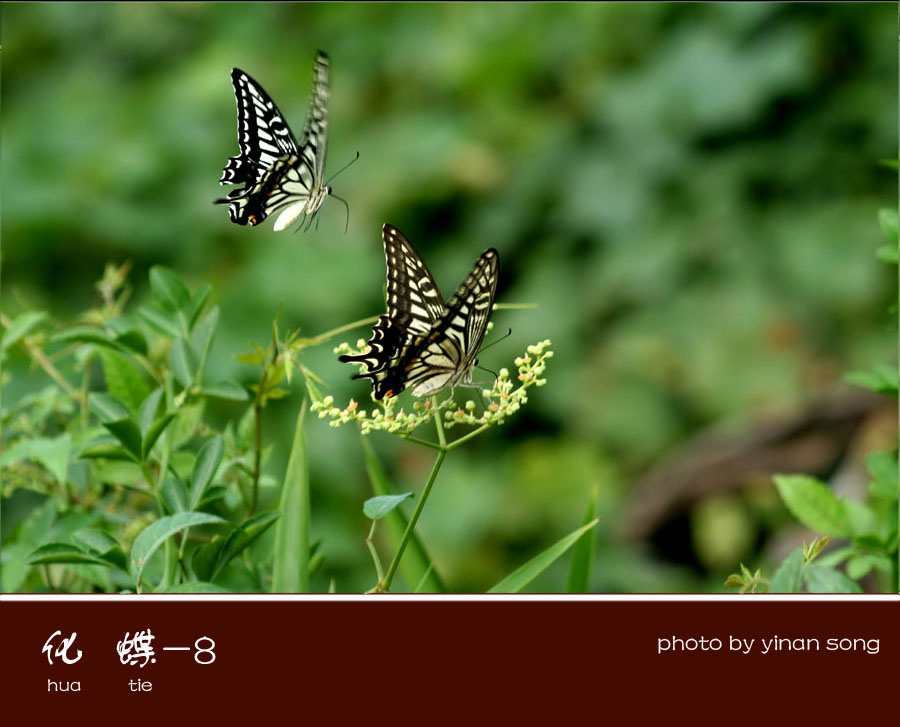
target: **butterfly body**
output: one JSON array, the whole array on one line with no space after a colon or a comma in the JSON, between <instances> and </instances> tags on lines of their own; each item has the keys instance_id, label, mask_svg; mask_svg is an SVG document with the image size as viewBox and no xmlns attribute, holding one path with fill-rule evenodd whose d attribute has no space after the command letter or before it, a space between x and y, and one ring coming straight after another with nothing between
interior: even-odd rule
<instances>
[{"instance_id":1,"label":"butterfly body","mask_svg":"<svg viewBox=\"0 0 900 727\"><path fill-rule=\"evenodd\" d=\"M280 111L262 87L245 72L236 68L232 70L232 80L237 104L239 153L227 160L219 184L244 184L242 188L234 189L216 203L228 204L231 221L243 225L257 225L273 213L281 211L273 229L280 232L305 215L310 222L332 190L323 180L327 147L329 82L329 59L320 51L314 63L312 97L304 131L298 143Z\"/></svg>"},{"instance_id":2,"label":"butterfly body","mask_svg":"<svg viewBox=\"0 0 900 727\"><path fill-rule=\"evenodd\" d=\"M341 355L340 361L363 364L366 369L353 378L370 378L376 400L396 395L409 386L415 397L429 396L446 388L470 383L472 370L477 363L476 353L485 335L493 304L499 269L499 254L493 247L482 254L469 274L446 305L429 271L409 241L392 225L384 225L383 234L387 271L387 313L379 317L366 351L358 355Z\"/></svg>"}]
</instances>

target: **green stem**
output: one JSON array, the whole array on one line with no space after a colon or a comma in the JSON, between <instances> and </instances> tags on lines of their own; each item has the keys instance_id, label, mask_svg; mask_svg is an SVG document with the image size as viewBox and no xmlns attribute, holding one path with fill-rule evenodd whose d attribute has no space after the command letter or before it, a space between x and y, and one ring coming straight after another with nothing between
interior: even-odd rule
<instances>
[{"instance_id":1,"label":"green stem","mask_svg":"<svg viewBox=\"0 0 900 727\"><path fill-rule=\"evenodd\" d=\"M447 451L449 451L468 441L487 429L491 425L485 424L454 441L445 447Z\"/></svg>"},{"instance_id":2,"label":"green stem","mask_svg":"<svg viewBox=\"0 0 900 727\"><path fill-rule=\"evenodd\" d=\"M430 442L426 440L417 438L410 435L400 434L405 440L440 451L443 449L441 445Z\"/></svg>"},{"instance_id":3,"label":"green stem","mask_svg":"<svg viewBox=\"0 0 900 727\"><path fill-rule=\"evenodd\" d=\"M251 516L255 513L257 505L261 463L262 435L262 408L259 396L258 395L254 405L255 427L255 454L250 511L249 515Z\"/></svg>"},{"instance_id":4,"label":"green stem","mask_svg":"<svg viewBox=\"0 0 900 727\"><path fill-rule=\"evenodd\" d=\"M379 583L375 590L379 592L388 592L394 575L426 501L442 464L447 453L445 449L440 450L428 480L424 488L416 508L409 522L397 551L384 578ZM439 431L443 436L443 431L439 423Z\"/></svg>"},{"instance_id":5,"label":"green stem","mask_svg":"<svg viewBox=\"0 0 900 727\"><path fill-rule=\"evenodd\" d=\"M341 333L360 327L373 324L378 320L378 316L374 316L358 320L331 330L309 339L311 345L317 345L326 341L330 338Z\"/></svg>"},{"instance_id":6,"label":"green stem","mask_svg":"<svg viewBox=\"0 0 900 727\"><path fill-rule=\"evenodd\" d=\"M436 396L432 396L431 402L432 406L435 410L434 415L440 446L442 450L446 448L447 444L444 430L441 418L441 414L437 404Z\"/></svg>"},{"instance_id":7,"label":"green stem","mask_svg":"<svg viewBox=\"0 0 900 727\"><path fill-rule=\"evenodd\" d=\"M42 573L45 584L49 591L53 591L54 589L51 578L50 570L49 565L43 564L41 568Z\"/></svg>"},{"instance_id":8,"label":"green stem","mask_svg":"<svg viewBox=\"0 0 900 727\"><path fill-rule=\"evenodd\" d=\"M375 547L373 541L377 520L373 520L369 535L366 540L366 544L372 556L376 571L377 579L380 584L383 581L384 577L383 569Z\"/></svg>"},{"instance_id":9,"label":"green stem","mask_svg":"<svg viewBox=\"0 0 900 727\"><path fill-rule=\"evenodd\" d=\"M143 460L140 464L141 469L144 476L151 488L157 505L158 512L161 517L165 516L163 504L161 499L158 485L154 478L148 463Z\"/></svg>"},{"instance_id":10,"label":"green stem","mask_svg":"<svg viewBox=\"0 0 900 727\"><path fill-rule=\"evenodd\" d=\"M493 306L493 310L509 310L532 309L536 309L540 306L536 303L495 303Z\"/></svg>"}]
</instances>

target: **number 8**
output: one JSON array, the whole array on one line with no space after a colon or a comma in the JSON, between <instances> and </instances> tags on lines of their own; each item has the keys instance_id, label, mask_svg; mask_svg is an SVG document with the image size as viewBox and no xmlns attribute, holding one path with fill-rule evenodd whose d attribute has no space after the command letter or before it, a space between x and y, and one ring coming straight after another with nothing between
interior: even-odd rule
<instances>
[{"instance_id":1,"label":"number 8","mask_svg":"<svg viewBox=\"0 0 900 727\"><path fill-rule=\"evenodd\" d=\"M196 640L194 644L196 651L194 658L197 663L205 665L213 663L217 657L213 651L215 647L215 643L213 639L204 636ZM201 648L199 643L205 640L209 642L210 646L207 648ZM199 658L202 653L208 654L210 658L205 661Z\"/></svg>"}]
</instances>

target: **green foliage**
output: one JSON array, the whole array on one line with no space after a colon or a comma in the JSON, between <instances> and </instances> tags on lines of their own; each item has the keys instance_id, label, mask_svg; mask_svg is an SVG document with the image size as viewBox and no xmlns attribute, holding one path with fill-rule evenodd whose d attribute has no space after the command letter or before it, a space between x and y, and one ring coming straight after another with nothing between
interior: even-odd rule
<instances>
[{"instance_id":1,"label":"green foliage","mask_svg":"<svg viewBox=\"0 0 900 727\"><path fill-rule=\"evenodd\" d=\"M20 347L54 382L15 410L4 410L3 493L4 513L16 502L22 503L16 522L4 517L3 589L21 589L175 591L180 586L212 592L245 587L225 571L226 566L265 532L278 514L248 512L246 496L258 478L244 463L252 458L252 443L244 442L244 451L201 418L207 404L216 394L203 385L209 352L218 321L218 309L208 303L211 290L207 285L193 293L174 272L157 266L150 273L152 304L141 307L136 318L124 312L126 269L109 266L97 287L104 292L100 305L79 315L80 324L53 329L49 315L24 315L5 323L8 354ZM226 382L230 401L247 399L245 389L237 382ZM69 520L83 524L80 528L63 527ZM97 567L111 569L107 575L97 576ZM69 377L83 381L80 389L69 382ZM92 390L96 381L106 390ZM90 565L92 571L72 567Z\"/></svg>"},{"instance_id":2,"label":"green foliage","mask_svg":"<svg viewBox=\"0 0 900 727\"><path fill-rule=\"evenodd\" d=\"M323 382L299 361L301 350L326 341L341 329L310 339L291 333L282 341L275 318L270 345L240 356L245 364L261 367L261 374L246 412L218 432L204 415L211 388L203 384L213 338L219 319L217 307L207 307L211 290L207 285L193 293L175 273L157 266L150 271L151 305L141 307L137 324L132 325L123 310L121 294L126 277L117 274L117 285L107 285L104 305L81 316L98 322L41 338L68 346L56 360L68 363L85 383L80 391L71 386L35 341L26 341L25 335L47 324L47 316L30 316L6 323L10 348L19 345L58 382L72 405L59 408L69 415L52 423L66 430L52 438L21 429L0 458L14 485L3 493L9 498L20 488L44 495L30 502L30 509L63 519L73 512L91 513L90 527L73 531L67 540L44 537L31 548L12 548L17 586L29 578L28 568L60 567L65 586L54 584L50 571L41 571L45 588L121 587L139 592L216 592L252 589L288 593L309 592L311 575L325 562L318 543L310 545L310 478L304 402L297 419L277 511L256 513L263 470L262 413L267 404L284 397L296 366L316 401L323 402L317 386ZM413 528L446 452L495 425L526 403L525 388L544 384L544 362L551 355L545 342L529 349L534 358L519 360L521 386L514 392L506 374L499 378L492 397L505 403L488 407L473 432L447 444L440 413L455 407L451 396L439 405L433 398L424 419L437 423L439 458L413 518L406 522L396 507L413 493L395 496L369 445L364 450L376 494L362 505L374 526L367 541L375 562L380 590L387 590L407 544L411 544L404 570L415 590L444 590ZM375 522L385 518L394 532L404 531L386 577L371 542ZM564 541L518 576L519 587L530 581L574 542ZM275 524L275 532L261 561L237 560ZM115 573L88 582L73 566L108 568ZM32 462L46 469L46 483L40 487L28 481ZM102 370L105 391L90 390L92 365ZM13 540L28 544L30 531L23 522ZM122 504L120 494L126 480L135 497ZM128 356L122 354L123 330L133 348ZM235 381L212 389L243 390ZM103 475L120 462L112 481ZM240 402L248 397L228 396ZM71 474L78 467L77 483Z\"/></svg>"},{"instance_id":3,"label":"green foliage","mask_svg":"<svg viewBox=\"0 0 900 727\"><path fill-rule=\"evenodd\" d=\"M779 494L790 512L807 528L825 534L810 545L793 550L779 566L767 591L773 593L799 593L805 588L810 593L862 593L861 579L874 571L884 592L896 592L898 587L898 462L896 448L891 452L875 452L867 455L866 465L870 479L865 501L859 502L838 497L826 483L808 475L781 475L774 478ZM872 374L858 373L847 376L848 380L875 391L897 397L897 367L880 366ZM879 218L893 256L883 254L880 249L878 258L895 265L898 243L896 210L882 210ZM758 572L752 577L742 564L742 573L729 576L725 586L740 587L741 592L757 592L761 579ZM820 556L831 538L846 539L849 545ZM836 569L844 564L845 573Z\"/></svg>"}]
</instances>

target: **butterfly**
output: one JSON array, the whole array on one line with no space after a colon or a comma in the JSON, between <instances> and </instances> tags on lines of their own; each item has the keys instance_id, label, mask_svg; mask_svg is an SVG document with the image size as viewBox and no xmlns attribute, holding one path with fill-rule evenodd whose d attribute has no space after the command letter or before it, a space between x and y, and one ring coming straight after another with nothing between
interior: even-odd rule
<instances>
[{"instance_id":1,"label":"butterfly","mask_svg":"<svg viewBox=\"0 0 900 727\"><path fill-rule=\"evenodd\" d=\"M339 361L363 364L366 369L352 378L370 378L376 400L397 395L409 386L416 398L433 394L445 388L470 383L472 370L477 364L476 355L484 337L492 309L499 271L499 255L496 249L487 249L477 260L472 270L446 305L428 268L407 238L393 226L384 224L383 239L387 269L386 312L378 318L366 351L357 355L340 355Z\"/></svg>"},{"instance_id":2,"label":"butterfly","mask_svg":"<svg viewBox=\"0 0 900 727\"><path fill-rule=\"evenodd\" d=\"M304 214L310 221L333 189L323 183L328 131L329 58L319 50L314 63L312 96L305 127L299 145L279 109L261 86L242 70L234 68L231 75L237 104L239 154L227 160L219 184L244 184L243 188L230 190L226 198L216 200L216 204L229 204L228 212L232 222L243 225L257 225L274 212L283 210L273 226L275 231L284 230Z\"/></svg>"}]
</instances>

